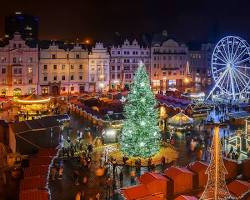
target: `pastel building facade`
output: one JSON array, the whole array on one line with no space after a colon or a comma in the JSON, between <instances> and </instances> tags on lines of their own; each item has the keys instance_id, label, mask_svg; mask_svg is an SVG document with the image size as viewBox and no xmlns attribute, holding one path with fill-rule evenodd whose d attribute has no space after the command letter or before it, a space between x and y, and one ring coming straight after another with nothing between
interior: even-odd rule
<instances>
[{"instance_id":1,"label":"pastel building facade","mask_svg":"<svg viewBox=\"0 0 250 200\"><path fill-rule=\"evenodd\" d=\"M62 95L69 94L67 95L83 93L88 91L88 51L84 49L79 45L77 44L70 49L59 48L59 46L54 43L46 49L40 49L39 74L39 86L40 90L39 93L43 95Z\"/></svg>"},{"instance_id":2,"label":"pastel building facade","mask_svg":"<svg viewBox=\"0 0 250 200\"><path fill-rule=\"evenodd\" d=\"M103 46L103 43L96 43L95 45L89 53L88 68L88 76L89 88L89 92L101 92L108 91L109 89L110 69L110 55L108 51L108 49Z\"/></svg>"},{"instance_id":3,"label":"pastel building facade","mask_svg":"<svg viewBox=\"0 0 250 200\"><path fill-rule=\"evenodd\" d=\"M8 43L6 46L0 47L0 95L7 96L13 96L26 95L38 92L38 77L39 71L38 64L39 60L38 59L38 55L39 51L37 46L33 47L28 46L19 33L15 33L12 39L8 41Z\"/></svg>"},{"instance_id":4,"label":"pastel building facade","mask_svg":"<svg viewBox=\"0 0 250 200\"><path fill-rule=\"evenodd\" d=\"M132 42L126 39L123 43L122 45L114 46L111 47L110 52L111 57L110 58L110 88L113 89L122 89L126 88L128 89L130 84L132 81L136 71L138 67L138 64L141 60L145 65L146 69L150 79L150 48L146 47L144 47L137 42L137 40L133 40Z\"/></svg>"},{"instance_id":5,"label":"pastel building facade","mask_svg":"<svg viewBox=\"0 0 250 200\"><path fill-rule=\"evenodd\" d=\"M161 43L156 43L151 46L151 80L152 88L157 91L161 90L162 91L168 90L169 88L173 88L181 90L185 87L185 84L189 74L188 69L189 64L188 61L188 49L186 45L178 43L172 39L169 39Z\"/></svg>"}]
</instances>

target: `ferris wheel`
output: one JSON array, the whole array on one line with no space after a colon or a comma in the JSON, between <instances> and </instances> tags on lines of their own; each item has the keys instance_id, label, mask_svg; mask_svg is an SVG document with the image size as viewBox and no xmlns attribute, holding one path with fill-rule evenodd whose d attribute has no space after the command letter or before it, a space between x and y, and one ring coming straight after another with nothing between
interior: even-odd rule
<instances>
[{"instance_id":1,"label":"ferris wheel","mask_svg":"<svg viewBox=\"0 0 250 200\"><path fill-rule=\"evenodd\" d=\"M246 97L249 89L250 81L250 51L248 43L243 39L239 37L232 36L228 36L223 38L219 41L215 47L212 55L211 64L213 78L215 82L215 85L208 96L208 97L215 93L215 95L219 96L224 99L236 101Z\"/></svg>"}]
</instances>

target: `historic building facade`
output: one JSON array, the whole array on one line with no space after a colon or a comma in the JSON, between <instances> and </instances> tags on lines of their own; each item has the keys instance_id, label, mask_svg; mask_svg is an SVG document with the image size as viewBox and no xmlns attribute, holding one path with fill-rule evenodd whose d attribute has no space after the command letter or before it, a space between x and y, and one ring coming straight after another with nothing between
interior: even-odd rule
<instances>
[{"instance_id":1,"label":"historic building facade","mask_svg":"<svg viewBox=\"0 0 250 200\"><path fill-rule=\"evenodd\" d=\"M157 91L164 91L170 88L176 88L174 89L184 90L186 86L185 84L188 84L188 56L188 50L187 46L183 44L178 44L175 40L169 39L161 43L156 43L152 45L151 50L151 80L152 88Z\"/></svg>"},{"instance_id":2,"label":"historic building facade","mask_svg":"<svg viewBox=\"0 0 250 200\"><path fill-rule=\"evenodd\" d=\"M82 48L82 46L78 45L72 46L74 47L70 49L60 48L55 43L51 45L50 44L49 48L40 50L39 72L39 83L40 89L39 93L45 95L49 94L50 95L58 95L63 94L63 95L67 94L68 95L78 93L82 93L88 90L88 51Z\"/></svg>"},{"instance_id":3,"label":"historic building facade","mask_svg":"<svg viewBox=\"0 0 250 200\"><path fill-rule=\"evenodd\" d=\"M136 70L138 66L139 61L143 61L145 65L149 76L150 78L150 48L146 47L141 47L136 40L133 40L130 44L129 40L125 40L123 44L120 46L116 46L111 47L110 52L111 55L110 60L110 88L113 89L122 89L128 87L132 80Z\"/></svg>"},{"instance_id":4,"label":"historic building facade","mask_svg":"<svg viewBox=\"0 0 250 200\"><path fill-rule=\"evenodd\" d=\"M28 46L18 33L15 33L13 37L6 46L0 48L0 95L13 96L26 95L28 94L37 93L38 89L38 76L39 72L38 63L38 47L32 47Z\"/></svg>"},{"instance_id":5,"label":"historic building facade","mask_svg":"<svg viewBox=\"0 0 250 200\"><path fill-rule=\"evenodd\" d=\"M103 46L103 43L96 43L94 47L92 49L89 54L89 64L88 73L89 91L92 92L100 92L107 91L109 90L109 86L110 64L109 66L110 59L110 55L108 51L108 49Z\"/></svg>"},{"instance_id":6,"label":"historic building facade","mask_svg":"<svg viewBox=\"0 0 250 200\"><path fill-rule=\"evenodd\" d=\"M211 64L211 59L212 53L214 46L213 44L208 43L206 44L202 44L200 48L198 49L191 49L189 50L190 70L190 74L192 78L192 84L194 87L195 91L200 92L198 91L203 91L209 88L209 87L212 83Z\"/></svg>"}]
</instances>

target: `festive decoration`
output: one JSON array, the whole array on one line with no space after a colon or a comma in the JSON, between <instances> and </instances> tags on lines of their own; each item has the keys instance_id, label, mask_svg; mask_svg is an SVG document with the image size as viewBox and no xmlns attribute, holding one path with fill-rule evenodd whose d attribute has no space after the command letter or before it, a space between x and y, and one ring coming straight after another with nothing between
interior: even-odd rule
<instances>
[{"instance_id":1,"label":"festive decoration","mask_svg":"<svg viewBox=\"0 0 250 200\"><path fill-rule=\"evenodd\" d=\"M160 147L160 134L158 124L158 110L154 108L156 105L156 101L154 95L151 90L149 81L148 76L145 70L144 64L140 61L132 86L130 93L128 95L128 100L125 106L125 118L124 125L122 130L121 139L121 149L124 155L131 157L140 157L145 158L150 157L154 155L159 151Z\"/></svg>"},{"instance_id":2,"label":"festive decoration","mask_svg":"<svg viewBox=\"0 0 250 200\"><path fill-rule=\"evenodd\" d=\"M200 199L201 200L222 200L233 199L231 195L228 190L225 180L225 174L227 174L227 171L224 165L222 157L222 149L220 140L219 135L219 127L215 127L214 130L214 134L211 146L211 160L206 172L207 175L208 173L208 177L207 184L203 193Z\"/></svg>"}]
</instances>

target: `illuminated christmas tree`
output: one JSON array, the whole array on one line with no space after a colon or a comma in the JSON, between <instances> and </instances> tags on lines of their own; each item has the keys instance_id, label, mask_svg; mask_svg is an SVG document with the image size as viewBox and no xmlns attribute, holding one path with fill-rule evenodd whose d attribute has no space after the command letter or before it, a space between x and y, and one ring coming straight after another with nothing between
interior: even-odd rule
<instances>
[{"instance_id":1,"label":"illuminated christmas tree","mask_svg":"<svg viewBox=\"0 0 250 200\"><path fill-rule=\"evenodd\" d=\"M211 152L211 158L210 163L207 169L206 173L208 176L207 184L203 193L200 199L201 200L220 200L233 199L228 190L225 180L225 175L228 174L223 162L222 151L222 149L219 134L219 127L215 127L214 130L214 134L211 146L210 154Z\"/></svg>"},{"instance_id":2,"label":"illuminated christmas tree","mask_svg":"<svg viewBox=\"0 0 250 200\"><path fill-rule=\"evenodd\" d=\"M140 62L131 87L131 90L128 95L128 100L126 104L124 109L125 113L125 118L124 125L122 130L121 139L120 143L123 154L129 157L140 157L144 158L151 157L159 151L160 147L160 140L161 136L158 124L158 111L155 107L157 103L154 95L151 89L149 79L147 74L145 70L144 63Z\"/></svg>"}]
</instances>

